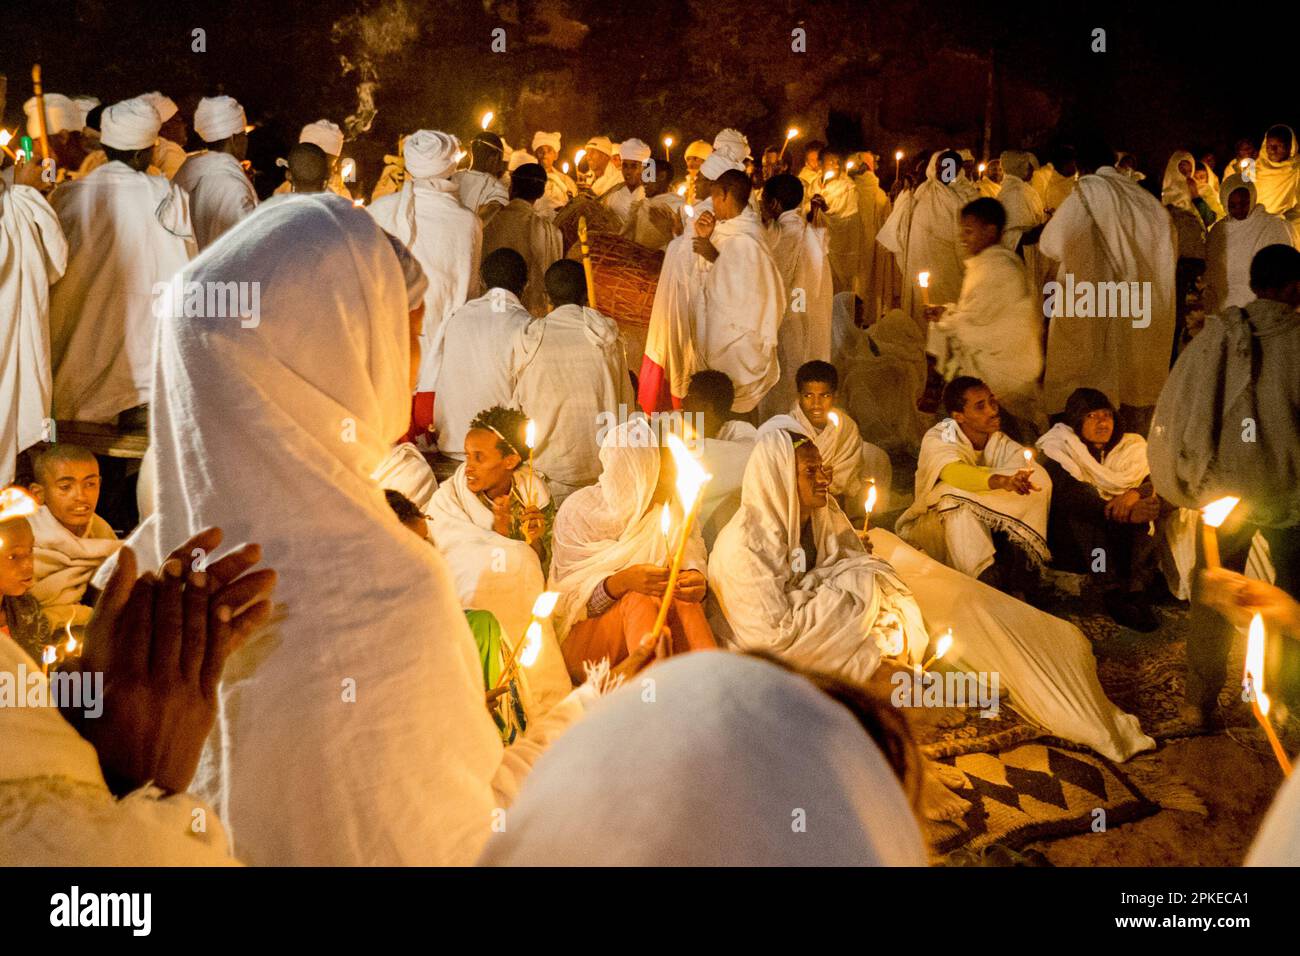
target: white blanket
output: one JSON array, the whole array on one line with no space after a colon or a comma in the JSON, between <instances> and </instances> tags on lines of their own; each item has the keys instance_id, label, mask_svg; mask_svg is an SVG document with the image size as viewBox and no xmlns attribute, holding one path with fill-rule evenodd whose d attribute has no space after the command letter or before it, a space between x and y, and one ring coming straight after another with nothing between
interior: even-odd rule
<instances>
[{"instance_id":1,"label":"white blanket","mask_svg":"<svg viewBox=\"0 0 1300 956\"><path fill-rule=\"evenodd\" d=\"M241 860L258 865L468 864L479 855L494 809L506 806L551 730L576 717L577 699L531 725L526 738L505 750L484 704L482 667L445 560L399 524L371 475L409 423L408 316L404 282L392 247L368 215L333 194L289 196L264 205L192 266L185 278L199 281L234 273L262 283L262 322L252 330L235 322L177 321L160 324L156 385L149 433L158 463L157 511L128 541L147 571L197 530L216 524L226 532L222 553L248 540L262 543L265 563L278 571L280 614L230 658L221 689L221 718L208 747L210 774L196 789L215 797Z\"/></svg>"},{"instance_id":2,"label":"white blanket","mask_svg":"<svg viewBox=\"0 0 1300 956\"><path fill-rule=\"evenodd\" d=\"M717 223L711 240L720 253L705 279L695 323L696 338L705 367L726 372L735 386L734 412L750 412L777 381L779 374L777 338L786 303L786 290L763 233L762 227L752 208L748 207L738 216Z\"/></svg>"},{"instance_id":3,"label":"white blanket","mask_svg":"<svg viewBox=\"0 0 1300 956\"><path fill-rule=\"evenodd\" d=\"M1245 220L1238 220L1229 215L1214 224L1208 235L1205 281L1207 298L1206 309L1211 313L1220 312L1230 307L1244 307L1256 298L1249 285L1250 264L1257 252L1269 244L1292 244L1292 236L1287 224L1281 217L1271 213L1261 204L1257 203L1255 186L1233 175L1223 182L1222 193L1225 209L1228 196L1239 187L1247 189L1251 197L1251 209Z\"/></svg>"},{"instance_id":4,"label":"white blanket","mask_svg":"<svg viewBox=\"0 0 1300 956\"><path fill-rule=\"evenodd\" d=\"M745 472L741 508L718 537L708 566L711 595L728 626L714 631L738 649L771 652L791 663L863 684L871 677L883 656L904 656L918 664L929 640L917 601L888 564L866 552L833 498L810 518L817 552L815 562L802 549L794 444L784 425L796 427L792 420L779 418L759 438Z\"/></svg>"},{"instance_id":5,"label":"white blanket","mask_svg":"<svg viewBox=\"0 0 1300 956\"><path fill-rule=\"evenodd\" d=\"M6 186L0 180L0 314L5 318L0 324L0 418L0 488L13 480L17 453L45 438L52 392L49 332L50 287L64 273L69 249L56 215L37 190L26 186Z\"/></svg>"},{"instance_id":6,"label":"white blanket","mask_svg":"<svg viewBox=\"0 0 1300 956\"><path fill-rule=\"evenodd\" d=\"M427 510L434 543L448 563L462 607L490 611L500 624L508 647L522 641L530 623L533 603L545 588L545 579L535 550L525 542L502 536L493 530L493 512L466 484L464 463L434 494ZM543 623L543 646L535 663L522 671L532 700L524 701L531 717L544 713L568 696L572 686L549 619ZM523 500L534 500L541 509L551 501L540 474L531 479L523 467L515 472L514 487Z\"/></svg>"},{"instance_id":7,"label":"white blanket","mask_svg":"<svg viewBox=\"0 0 1300 956\"><path fill-rule=\"evenodd\" d=\"M72 534L50 512L48 507L43 506L28 519L34 534L35 582L30 593L42 604L42 609L54 628L58 629L70 622L75 626L88 624L92 608L79 603L99 566L119 549L121 543L107 522L97 515L93 515L84 535L79 537Z\"/></svg>"},{"instance_id":8,"label":"white blanket","mask_svg":"<svg viewBox=\"0 0 1300 956\"><path fill-rule=\"evenodd\" d=\"M514 354L511 375L515 385L511 403L536 423L535 465L564 491L594 483L600 472L598 432L602 421L616 421L620 406L630 408L635 399L627 369L623 339L615 322L594 309L571 304L563 306L528 325Z\"/></svg>"},{"instance_id":9,"label":"white blanket","mask_svg":"<svg viewBox=\"0 0 1300 956\"><path fill-rule=\"evenodd\" d=\"M763 400L762 411L772 414L784 411L796 398L795 376L801 364L813 360L829 361L831 357L831 327L834 292L831 263L828 257L830 237L826 228L809 224L801 210L793 209L782 214L774 225L766 231L787 296L778 336L779 380Z\"/></svg>"},{"instance_id":10,"label":"white blanket","mask_svg":"<svg viewBox=\"0 0 1300 956\"><path fill-rule=\"evenodd\" d=\"M456 197L463 208L479 216L484 207L492 205L503 206L509 201L508 191L500 179L478 170L460 170L449 178L457 189Z\"/></svg>"},{"instance_id":11,"label":"white blanket","mask_svg":"<svg viewBox=\"0 0 1300 956\"><path fill-rule=\"evenodd\" d=\"M1031 481L1039 490L1023 496L1009 490L967 491L942 481L939 474L946 465L956 462L993 469L996 473L1010 475L1026 468L1022 447L1000 432L993 434L982 451L976 450L954 419L947 418L933 426L923 438L915 479L915 501L897 522L898 536L971 577L977 577L993 563L994 552L991 531L1002 531L1035 562L1041 564L1051 558L1045 541L1052 483L1047 473L1036 460L1032 465Z\"/></svg>"},{"instance_id":12,"label":"white blanket","mask_svg":"<svg viewBox=\"0 0 1300 956\"><path fill-rule=\"evenodd\" d=\"M257 206L257 197L252 185L236 157L224 152L202 151L189 157L170 179L188 193L195 237L199 251L207 247Z\"/></svg>"},{"instance_id":13,"label":"white blanket","mask_svg":"<svg viewBox=\"0 0 1300 956\"><path fill-rule=\"evenodd\" d=\"M380 226L406 244L422 266L429 283L424 299L425 311L421 340L422 358L417 392L436 390L435 345L442 326L452 313L480 291L479 273L482 226L479 218L460 205L453 182L445 179L415 180L407 179L400 192L379 198L367 208Z\"/></svg>"},{"instance_id":14,"label":"white blanket","mask_svg":"<svg viewBox=\"0 0 1300 956\"><path fill-rule=\"evenodd\" d=\"M155 286L168 280L186 265L194 250L188 197L183 190L161 177L139 173L120 162L107 162L82 179L61 184L50 197L69 243L68 267L50 293L50 346L53 375L53 418L111 423L121 411L150 402L155 331L157 324ZM222 275L221 281L246 278Z\"/></svg>"},{"instance_id":15,"label":"white blanket","mask_svg":"<svg viewBox=\"0 0 1300 956\"><path fill-rule=\"evenodd\" d=\"M605 578L635 564L668 564L670 554L662 532L660 506L651 506L659 475L660 450L645 418L636 416L608 431L599 452L603 470L596 485L575 491L562 505L555 519L549 589L560 593L553 619L557 639L563 643L573 625L587 618L587 603L595 589ZM682 567L705 572L708 563L698 521L692 527ZM683 516L676 494L671 496L672 528L680 529ZM677 530L671 536L674 548L681 532Z\"/></svg>"}]
</instances>

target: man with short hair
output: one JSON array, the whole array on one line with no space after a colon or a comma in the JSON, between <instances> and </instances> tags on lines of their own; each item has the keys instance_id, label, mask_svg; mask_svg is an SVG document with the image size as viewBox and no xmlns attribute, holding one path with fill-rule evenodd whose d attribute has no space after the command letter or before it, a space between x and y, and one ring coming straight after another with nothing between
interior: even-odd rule
<instances>
[{"instance_id":1,"label":"man with short hair","mask_svg":"<svg viewBox=\"0 0 1300 956\"><path fill-rule=\"evenodd\" d=\"M547 269L544 280L552 311L529 324L513 354L511 376L515 382L511 404L521 409L536 424L535 466L547 476L556 506L577 489L594 483L600 474L599 439L602 423L609 428L632 410L633 398L624 345L617 323L589 306L583 265L570 259L560 259Z\"/></svg>"},{"instance_id":2,"label":"man with short hair","mask_svg":"<svg viewBox=\"0 0 1300 956\"><path fill-rule=\"evenodd\" d=\"M28 519L34 534L35 582L30 593L37 598L53 628L84 627L89 621L97 591L88 586L96 571L122 544L107 522L96 513L101 481L98 461L89 450L76 445L53 444L34 455L34 483L28 487L42 508Z\"/></svg>"},{"instance_id":3,"label":"man with short hair","mask_svg":"<svg viewBox=\"0 0 1300 956\"><path fill-rule=\"evenodd\" d=\"M511 200L484 225L482 251L485 257L497 249L510 247L524 257L528 268L528 280L522 298L523 304L534 317L545 315L547 310L545 280L546 270L564 255L562 234L549 217L537 212L535 205L544 193L548 180L544 169L537 163L526 163L512 171L509 194Z\"/></svg>"},{"instance_id":4,"label":"man with short hair","mask_svg":"<svg viewBox=\"0 0 1300 956\"><path fill-rule=\"evenodd\" d=\"M286 180L292 193L317 193L324 192L331 173L330 163L327 155L318 145L311 143L298 143L291 148L286 161Z\"/></svg>"},{"instance_id":5,"label":"man with short hair","mask_svg":"<svg viewBox=\"0 0 1300 956\"><path fill-rule=\"evenodd\" d=\"M500 177L506 170L506 159L501 137L489 131L483 131L476 135L470 146L471 168L453 172L450 177L457 188L459 201L463 207L474 213L484 222L509 201L509 195Z\"/></svg>"},{"instance_id":6,"label":"man with short hair","mask_svg":"<svg viewBox=\"0 0 1300 956\"><path fill-rule=\"evenodd\" d=\"M585 156L591 176L590 191L598 199L604 200L607 196L624 185L624 178L621 166L613 164L610 160L616 149L608 136L598 135L590 138L585 147Z\"/></svg>"},{"instance_id":7,"label":"man with short hair","mask_svg":"<svg viewBox=\"0 0 1300 956\"><path fill-rule=\"evenodd\" d=\"M184 190L163 178L146 174L160 125L156 109L138 97L109 106L102 114L102 144L110 161L82 178L60 185L50 197L69 243L68 268L52 289L50 305L50 349L53 371L53 406L60 418L94 422L114 422L120 413L149 402L153 384L156 289L184 267L195 250L188 198Z\"/></svg>"},{"instance_id":8,"label":"man with short hair","mask_svg":"<svg viewBox=\"0 0 1300 956\"><path fill-rule=\"evenodd\" d=\"M528 267L522 255L510 248L499 248L484 257L480 276L487 292L457 308L441 326L431 351L429 375L435 393L434 418L438 433L438 449L445 455L463 461L465 437L470 422L482 409L509 404L515 388L515 362L524 332L532 318L520 300L527 283Z\"/></svg>"},{"instance_id":9,"label":"man with short hair","mask_svg":"<svg viewBox=\"0 0 1300 956\"><path fill-rule=\"evenodd\" d=\"M631 217L632 205L647 198L644 186L645 167L651 160L651 151L649 146L635 137L624 142L619 147L621 162L622 185L604 194L601 200L619 219L624 225Z\"/></svg>"},{"instance_id":10,"label":"man with short hair","mask_svg":"<svg viewBox=\"0 0 1300 956\"><path fill-rule=\"evenodd\" d=\"M778 331L785 311L786 290L761 225L749 201L752 184L744 172L732 169L723 172L711 186L712 210L701 215L694 224L693 248L698 256L711 264L698 303L692 308L693 326L704 367L726 371L737 390L733 411L743 414L753 410L779 378Z\"/></svg>"},{"instance_id":11,"label":"man with short hair","mask_svg":"<svg viewBox=\"0 0 1300 956\"><path fill-rule=\"evenodd\" d=\"M971 376L959 376L944 388L943 403L949 417L932 427L923 438L916 474L914 502L896 523L899 536L957 570L1013 594L1034 590L1035 570L1050 560L1046 539L1051 490L1050 477L1033 459L1032 451L1011 440L1001 430L1000 403L985 383Z\"/></svg>"},{"instance_id":12,"label":"man with short hair","mask_svg":"<svg viewBox=\"0 0 1300 956\"><path fill-rule=\"evenodd\" d=\"M805 189L805 200L810 199L821 179L822 173L821 153L825 148L825 143L817 140L812 140L806 145L803 158L804 164L797 176Z\"/></svg>"},{"instance_id":13,"label":"man with short hair","mask_svg":"<svg viewBox=\"0 0 1300 956\"><path fill-rule=\"evenodd\" d=\"M201 252L257 206L257 196L241 165L247 151L246 117L243 107L229 95L201 99L194 113L195 131L208 148L188 157L172 179L189 194L196 240Z\"/></svg>"}]
</instances>

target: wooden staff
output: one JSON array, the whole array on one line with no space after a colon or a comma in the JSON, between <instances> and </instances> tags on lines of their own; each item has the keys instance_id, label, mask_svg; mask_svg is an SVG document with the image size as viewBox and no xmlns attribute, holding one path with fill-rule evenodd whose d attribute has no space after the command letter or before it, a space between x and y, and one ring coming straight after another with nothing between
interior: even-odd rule
<instances>
[{"instance_id":1,"label":"wooden staff","mask_svg":"<svg viewBox=\"0 0 1300 956\"><path fill-rule=\"evenodd\" d=\"M43 160L50 158L51 152L48 136L40 65L35 63L32 68L32 80L36 105L36 114L38 130L38 136L41 146Z\"/></svg>"},{"instance_id":2,"label":"wooden staff","mask_svg":"<svg viewBox=\"0 0 1300 956\"><path fill-rule=\"evenodd\" d=\"M597 308L594 275L589 251L587 221L585 216L580 216L578 223L578 232L588 296L588 305L593 309Z\"/></svg>"}]
</instances>

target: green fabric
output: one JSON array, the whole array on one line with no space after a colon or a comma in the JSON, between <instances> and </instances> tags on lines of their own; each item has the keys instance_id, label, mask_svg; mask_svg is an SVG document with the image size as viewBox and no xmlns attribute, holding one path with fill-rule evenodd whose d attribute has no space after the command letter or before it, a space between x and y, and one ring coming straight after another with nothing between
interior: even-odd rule
<instances>
[{"instance_id":1,"label":"green fabric","mask_svg":"<svg viewBox=\"0 0 1300 956\"><path fill-rule=\"evenodd\" d=\"M464 612L479 651L480 663L483 671L485 691L495 688L500 678L506 652L499 623L493 614L484 610L471 609ZM519 733L526 729L527 719L523 708L517 680L512 680L509 685L509 692L490 710L504 742L508 744L514 741Z\"/></svg>"},{"instance_id":2,"label":"green fabric","mask_svg":"<svg viewBox=\"0 0 1300 956\"><path fill-rule=\"evenodd\" d=\"M989 479L993 473L990 469L961 462L952 462L942 468L940 475L941 480L961 490L972 492L986 491L990 489Z\"/></svg>"}]
</instances>

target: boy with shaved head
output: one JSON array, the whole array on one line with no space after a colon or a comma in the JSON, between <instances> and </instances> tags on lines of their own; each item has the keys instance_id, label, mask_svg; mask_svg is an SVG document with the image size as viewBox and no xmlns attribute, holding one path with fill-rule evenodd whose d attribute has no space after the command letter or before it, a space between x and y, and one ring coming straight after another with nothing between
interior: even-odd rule
<instances>
[{"instance_id":1,"label":"boy with shaved head","mask_svg":"<svg viewBox=\"0 0 1300 956\"><path fill-rule=\"evenodd\" d=\"M95 513L100 493L100 471L95 455L81 446L55 443L34 455L35 482L29 487L40 508L29 520L34 536L35 582L31 591L54 628L61 628L70 623L75 627L85 626L90 619L95 592L88 585L100 565L120 547L120 542L107 522Z\"/></svg>"},{"instance_id":2,"label":"boy with shaved head","mask_svg":"<svg viewBox=\"0 0 1300 956\"><path fill-rule=\"evenodd\" d=\"M33 558L33 534L29 516L35 505L19 488L8 488L0 492L0 639L7 635L35 660L40 661L42 648L52 640L52 628L41 612L40 605L30 592L34 581Z\"/></svg>"}]
</instances>

